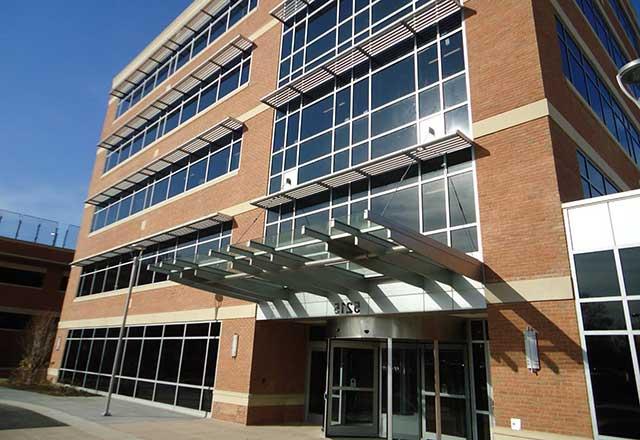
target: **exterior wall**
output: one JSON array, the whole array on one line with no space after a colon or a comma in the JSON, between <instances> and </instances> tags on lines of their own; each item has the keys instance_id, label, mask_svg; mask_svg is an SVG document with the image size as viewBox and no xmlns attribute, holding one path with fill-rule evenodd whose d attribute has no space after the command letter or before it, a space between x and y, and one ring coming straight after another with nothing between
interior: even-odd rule
<instances>
[{"instance_id":1,"label":"exterior wall","mask_svg":"<svg viewBox=\"0 0 640 440\"><path fill-rule=\"evenodd\" d=\"M602 69L599 73L604 74L609 81L610 87L619 100L626 105L625 109L638 120L640 116L640 110L619 91L615 77L617 69L588 22L574 1L561 2L554 0L535 1L535 18L541 59L545 93L548 100L584 140L575 145L584 150L597 165L611 169L612 177L619 176L617 183L622 190L638 188L640 172L627 155L575 89L565 77L563 73L555 21L557 17L565 24L575 38L583 41L596 62ZM583 197L579 193L570 198L571 189L563 187L572 185L566 175L559 174L562 184L563 202L575 200ZM563 160L563 168L577 169L577 163L573 165L568 153ZM566 141L558 139L557 143L554 139L554 148L576 148L568 145ZM617 23L617 19L612 15L610 23ZM580 47L585 52L585 46Z\"/></svg>"},{"instance_id":2,"label":"exterior wall","mask_svg":"<svg viewBox=\"0 0 640 440\"><path fill-rule=\"evenodd\" d=\"M488 311L491 358L491 372L494 397L494 412L497 428L510 427L510 418L521 418L523 431L538 431L582 437L592 437L591 425L580 342L574 304L573 300L490 305ZM541 364L541 370L536 374L527 371L526 360L523 352L524 342L523 331L529 326L537 330ZM536 438L535 434L529 433L524 436Z\"/></svg>"},{"instance_id":3,"label":"exterior wall","mask_svg":"<svg viewBox=\"0 0 640 440\"><path fill-rule=\"evenodd\" d=\"M585 151L623 189L638 188L640 172L563 76L554 17L559 16L585 44L610 81L614 81L615 66L573 1L546 0L465 1L465 27L475 149L481 246L486 272L493 392L496 433L505 436L512 417L522 419L525 438L540 436L535 431L591 438L592 432L561 204L583 198L575 150ZM233 243L263 236L264 213L247 202L266 193L274 111L259 101L276 86L281 25L267 13L279 2L272 0L261 0L258 8L166 82L173 85L240 33L255 42L249 83L103 176L105 150L98 150L89 195L102 191L229 116L245 121L240 168L216 183L206 184L98 231L89 234L93 207L85 206L76 259L81 259L217 212L234 213ZM212 417L217 419L249 424L300 422L304 416L304 394L307 339L302 325L290 322L255 321L255 305L167 282L136 288L129 311L131 322L169 322L188 319L219 319L223 321ZM73 268L67 290L58 337L62 342L51 358L52 378L59 365L68 328L96 325L117 325L122 310L125 290L76 299L80 268ZM102 132L103 139L164 93L162 85L115 121L116 100L110 100ZM526 371L522 331L529 325L538 331L543 369L536 375ZM237 357L230 355L234 334L239 338ZM639 119L640 111L625 101L632 114ZM613 24L617 18L605 7Z\"/></svg>"},{"instance_id":4,"label":"exterior wall","mask_svg":"<svg viewBox=\"0 0 640 440\"><path fill-rule=\"evenodd\" d=\"M47 313L52 313L58 317L62 307L64 292L59 289L64 278L69 274L68 265L73 258L73 251L71 250L36 244L12 239L0 238L0 266L44 273L43 287L34 287L12 284L0 283L0 312L32 316ZM24 331L20 329L0 329L0 350L3 354L0 359L0 376L8 375L11 369L17 365L21 357L21 339L24 335Z\"/></svg>"}]
</instances>

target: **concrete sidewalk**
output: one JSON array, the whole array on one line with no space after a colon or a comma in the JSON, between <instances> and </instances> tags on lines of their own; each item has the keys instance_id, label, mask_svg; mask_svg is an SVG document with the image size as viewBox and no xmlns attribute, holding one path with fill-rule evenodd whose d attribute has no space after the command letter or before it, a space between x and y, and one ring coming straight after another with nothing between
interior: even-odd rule
<instances>
[{"instance_id":1,"label":"concrete sidewalk","mask_svg":"<svg viewBox=\"0 0 640 440\"><path fill-rule=\"evenodd\" d=\"M318 439L323 438L320 428L316 426L247 426L196 417L141 404L116 399L112 401L112 417L102 417L105 400L104 396L78 397L58 397L0 387L0 404L11 407L12 411L24 410L25 416L31 411L58 421L66 426L0 430L0 440L9 439L21 440L44 439L78 440L82 439L121 440L147 439L152 440L172 440L209 439L213 438L235 440ZM0 417L4 416L0 406Z\"/></svg>"}]
</instances>

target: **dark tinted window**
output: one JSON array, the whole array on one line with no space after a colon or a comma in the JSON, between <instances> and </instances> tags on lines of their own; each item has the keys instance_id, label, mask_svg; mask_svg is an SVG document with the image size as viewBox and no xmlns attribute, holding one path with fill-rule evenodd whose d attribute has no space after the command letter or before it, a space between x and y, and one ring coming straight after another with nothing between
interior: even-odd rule
<instances>
[{"instance_id":1,"label":"dark tinted window","mask_svg":"<svg viewBox=\"0 0 640 440\"><path fill-rule=\"evenodd\" d=\"M13 284L31 287L42 287L44 280L44 273L25 270L23 269L17 269L5 267L0 267L0 283L4 283Z\"/></svg>"},{"instance_id":2,"label":"dark tinted window","mask_svg":"<svg viewBox=\"0 0 640 440\"><path fill-rule=\"evenodd\" d=\"M640 407L631 357L628 336L606 335L608 336L586 336L586 341L593 396L599 434L603 435L628 438L638 438L638 415L640 411Z\"/></svg>"},{"instance_id":3,"label":"dark tinted window","mask_svg":"<svg viewBox=\"0 0 640 440\"><path fill-rule=\"evenodd\" d=\"M619 287L613 251L602 251L575 255L574 257L578 289L580 297L587 298L609 296L616 296L620 295Z\"/></svg>"},{"instance_id":4,"label":"dark tinted window","mask_svg":"<svg viewBox=\"0 0 640 440\"><path fill-rule=\"evenodd\" d=\"M627 295L640 295L640 247L636 247L634 248L620 249L620 257L622 268L626 292Z\"/></svg>"}]
</instances>

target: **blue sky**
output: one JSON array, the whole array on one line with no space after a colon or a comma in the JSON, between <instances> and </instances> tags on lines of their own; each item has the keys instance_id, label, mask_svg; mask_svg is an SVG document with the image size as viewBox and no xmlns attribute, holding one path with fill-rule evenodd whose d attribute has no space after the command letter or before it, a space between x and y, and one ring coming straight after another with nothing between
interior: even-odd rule
<instances>
[{"instance_id":1,"label":"blue sky","mask_svg":"<svg viewBox=\"0 0 640 440\"><path fill-rule=\"evenodd\" d=\"M16 211L69 223L79 224L106 107L111 80L129 61L189 4L191 0L85 0L43 1L3 0L0 16L0 53L2 57L0 72L0 87L2 91L0 113L0 208Z\"/></svg>"},{"instance_id":2,"label":"blue sky","mask_svg":"<svg viewBox=\"0 0 640 440\"><path fill-rule=\"evenodd\" d=\"M66 0L58 2L39 0L27 2L22 0L3 0L0 18L0 53L3 59L0 74L1 105L0 114L0 208L16 211L69 223L79 224L103 119L112 78L120 70L177 15L189 4L191 0ZM640 0L632 0L637 9L640 5Z\"/></svg>"}]
</instances>

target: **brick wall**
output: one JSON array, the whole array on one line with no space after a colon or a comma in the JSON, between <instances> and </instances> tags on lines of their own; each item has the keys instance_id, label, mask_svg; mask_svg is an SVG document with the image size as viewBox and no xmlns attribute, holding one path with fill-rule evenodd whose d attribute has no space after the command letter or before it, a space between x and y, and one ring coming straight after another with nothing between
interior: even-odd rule
<instances>
[{"instance_id":1,"label":"brick wall","mask_svg":"<svg viewBox=\"0 0 640 440\"><path fill-rule=\"evenodd\" d=\"M521 418L523 430L548 432L592 438L592 433L586 386L574 300L489 305L488 310L491 362L491 377L493 388L496 424L500 427L510 427L510 418ZM528 326L533 327L538 333L538 341L541 364L541 370L536 374L529 372L526 367L523 332Z\"/></svg>"}]
</instances>

